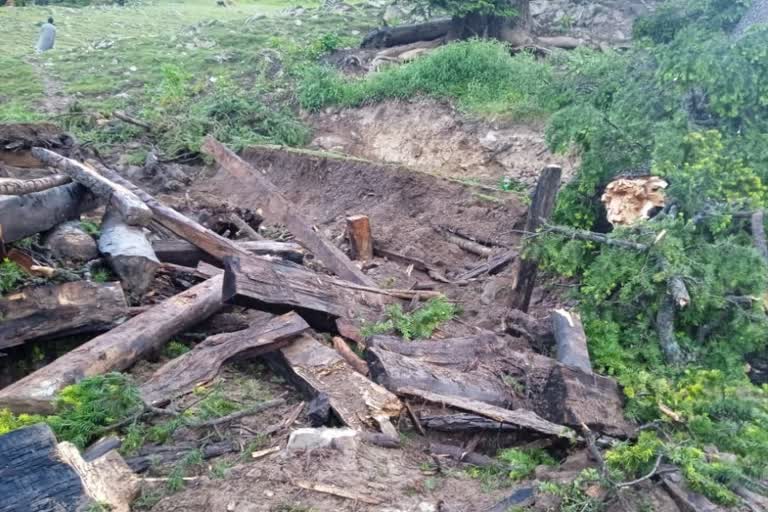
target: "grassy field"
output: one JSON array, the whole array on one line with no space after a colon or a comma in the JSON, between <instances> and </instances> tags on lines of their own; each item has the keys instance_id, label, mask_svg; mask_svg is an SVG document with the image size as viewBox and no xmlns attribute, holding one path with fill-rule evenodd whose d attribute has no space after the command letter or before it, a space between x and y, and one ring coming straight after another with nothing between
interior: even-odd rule
<instances>
[{"instance_id":1,"label":"grassy field","mask_svg":"<svg viewBox=\"0 0 768 512\"><path fill-rule=\"evenodd\" d=\"M217 83L235 83L247 93L280 90L282 74L265 77L264 48L274 49L282 66L288 58L294 60L316 41L338 30L357 36L370 25L371 14L361 9L342 15L310 10L300 16L284 15L284 9L300 5L311 8L314 3L283 0L238 1L236 5L224 8L216 5L214 0L193 0L182 2L143 2L123 7L99 6L76 8L53 6L0 8L0 85L0 122L22 121L55 118L70 110L97 116L121 107L139 113L161 107L164 93L158 90L179 77L183 79L186 94L203 94ZM49 16L54 16L57 27L56 49L37 56L33 50L40 24Z\"/></svg>"}]
</instances>

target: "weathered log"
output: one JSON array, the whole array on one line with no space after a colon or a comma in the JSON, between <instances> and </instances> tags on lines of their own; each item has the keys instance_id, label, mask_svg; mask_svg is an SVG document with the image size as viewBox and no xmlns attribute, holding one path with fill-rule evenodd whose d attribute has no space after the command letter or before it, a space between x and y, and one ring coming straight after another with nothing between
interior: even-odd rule
<instances>
[{"instance_id":1,"label":"weathered log","mask_svg":"<svg viewBox=\"0 0 768 512\"><path fill-rule=\"evenodd\" d=\"M465 432L472 433L476 433L480 431L491 431L495 432L510 431L514 432L521 430L518 425L496 421L483 416L466 413L453 413L440 415L428 414L420 414L419 419L423 427L427 429L448 432L460 433Z\"/></svg>"},{"instance_id":2,"label":"weathered log","mask_svg":"<svg viewBox=\"0 0 768 512\"><path fill-rule=\"evenodd\" d=\"M448 241L467 251L482 257L490 257L493 252L492 248L486 246L472 240L460 236L445 229L441 229L439 230Z\"/></svg>"},{"instance_id":3,"label":"weathered log","mask_svg":"<svg viewBox=\"0 0 768 512\"><path fill-rule=\"evenodd\" d=\"M430 402L449 406L481 415L500 422L515 424L522 428L548 435L575 439L575 433L567 427L550 422L542 418L532 411L523 409L510 410L492 405L487 403L454 396L446 395L409 387L402 387L398 393L409 396L420 398Z\"/></svg>"},{"instance_id":4,"label":"weathered log","mask_svg":"<svg viewBox=\"0 0 768 512\"><path fill-rule=\"evenodd\" d=\"M223 298L226 302L269 309L274 312L283 312L287 309L299 308L309 323L321 327L337 317L352 319L373 317L381 305L392 300L384 294L354 289L354 283L345 284L330 277L315 273L291 264L275 261L267 261L251 257L249 258L225 258L225 274Z\"/></svg>"},{"instance_id":5,"label":"weathered log","mask_svg":"<svg viewBox=\"0 0 768 512\"><path fill-rule=\"evenodd\" d=\"M373 429L376 424L374 418L378 416L398 417L403 406L398 398L381 386L369 380L349 366L337 352L307 335L303 336L282 350L274 357L269 356L269 361L280 370L286 371L290 379L309 396L315 396L324 392L328 396L332 410L342 423L357 430Z\"/></svg>"},{"instance_id":6,"label":"weathered log","mask_svg":"<svg viewBox=\"0 0 768 512\"><path fill-rule=\"evenodd\" d=\"M367 276L339 249L312 229L311 223L296 211L294 207L267 178L210 136L205 139L202 149L205 153L213 157L225 171L242 182L243 186L251 187L264 196L263 210L272 222L285 224L288 230L296 237L297 241L309 250L333 272L344 280L376 288L375 282Z\"/></svg>"},{"instance_id":7,"label":"weathered log","mask_svg":"<svg viewBox=\"0 0 768 512\"><path fill-rule=\"evenodd\" d=\"M529 209L525 227L525 232L534 233L538 229L542 222L550 218L553 213L560 184L562 170L560 166L551 165L544 168L537 183ZM533 260L525 258L519 264L511 305L512 308L527 312L535 284L537 269L537 263Z\"/></svg>"},{"instance_id":8,"label":"weathered log","mask_svg":"<svg viewBox=\"0 0 768 512\"><path fill-rule=\"evenodd\" d=\"M433 382L429 373L442 377L446 368L450 368L460 375L478 374L484 381L492 379L488 375L505 375L504 384L517 382L517 386L508 386L512 405L517 408L530 409L549 421L579 429L584 424L594 431L622 437L627 436L633 429L624 418L622 394L616 382L611 379L564 365L553 359L534 353L505 348L502 339L495 343L478 339L479 348L470 349L470 343L456 343L456 350L451 350L453 340L430 341L426 340L410 344L389 343L385 347L394 352L402 351L408 356L405 362L393 357L379 358L379 362L389 365L383 368L384 375L391 372L395 384L430 391L448 387L446 382ZM478 394L473 386L466 391L459 384L459 376L450 391L455 395L475 400ZM377 382L383 369L369 360L372 375ZM374 358L377 349L367 351ZM516 388L522 396L511 395ZM502 384L497 377L496 389ZM381 345L377 350L384 351Z\"/></svg>"},{"instance_id":9,"label":"weathered log","mask_svg":"<svg viewBox=\"0 0 768 512\"><path fill-rule=\"evenodd\" d=\"M347 217L346 222L347 224L346 231L350 244L353 259L365 262L373 259L373 241L369 218L363 214Z\"/></svg>"},{"instance_id":10,"label":"weathered log","mask_svg":"<svg viewBox=\"0 0 768 512\"><path fill-rule=\"evenodd\" d=\"M0 195L25 195L30 193L43 191L70 183L72 179L65 175L54 174L46 177L26 180L7 178L0 178Z\"/></svg>"},{"instance_id":11,"label":"weathered log","mask_svg":"<svg viewBox=\"0 0 768 512\"><path fill-rule=\"evenodd\" d=\"M455 277L455 281L462 281L475 278L485 274L493 275L499 273L518 257L518 250L506 250L490 255L487 261L466 272L462 273Z\"/></svg>"},{"instance_id":12,"label":"weathered log","mask_svg":"<svg viewBox=\"0 0 768 512\"><path fill-rule=\"evenodd\" d=\"M106 258L110 266L121 281L125 289L133 296L140 297L146 292L153 280L160 263L153 250L151 245L144 232L142 227L129 225L125 223L121 215L110 205L103 217L98 245L99 250Z\"/></svg>"},{"instance_id":13,"label":"weathered log","mask_svg":"<svg viewBox=\"0 0 768 512\"><path fill-rule=\"evenodd\" d=\"M85 333L107 331L117 325L128 316L128 310L125 297L119 283L109 283L101 284L84 281L55 285L27 288L0 298L0 349L20 345L28 341L45 337L62 336Z\"/></svg>"},{"instance_id":14,"label":"weathered log","mask_svg":"<svg viewBox=\"0 0 768 512\"><path fill-rule=\"evenodd\" d=\"M55 360L55 361L7 387L0 390L0 407L6 407L15 412L51 412L54 408L52 402L56 393L65 386L76 382L86 377L100 374L115 370L124 370L147 354L158 349L175 334L205 319L222 308L221 293L223 276L216 276L175 296L134 317L110 331L95 338Z\"/></svg>"},{"instance_id":15,"label":"weathered log","mask_svg":"<svg viewBox=\"0 0 768 512\"><path fill-rule=\"evenodd\" d=\"M48 166L54 167L77 182L87 187L97 196L105 200L120 213L125 222L131 225L146 226L152 218L152 213L148 206L141 201L136 195L123 186L113 182L101 175L91 167L48 150L41 148L32 148L32 154Z\"/></svg>"},{"instance_id":16,"label":"weathered log","mask_svg":"<svg viewBox=\"0 0 768 512\"><path fill-rule=\"evenodd\" d=\"M335 336L331 340L336 351L359 373L366 376L369 374L369 370L365 361L354 352L341 337Z\"/></svg>"},{"instance_id":17,"label":"weathered log","mask_svg":"<svg viewBox=\"0 0 768 512\"><path fill-rule=\"evenodd\" d=\"M112 435L100 439L89 446L83 453L83 459L87 462L91 462L105 455L110 451L119 449L122 445L122 441L117 435Z\"/></svg>"},{"instance_id":18,"label":"weathered log","mask_svg":"<svg viewBox=\"0 0 768 512\"><path fill-rule=\"evenodd\" d=\"M80 214L96 207L96 201L86 187L76 183L72 183L42 191L20 196L8 196L0 197L0 226L2 226L5 242L10 243L50 229L59 224L66 221L79 218Z\"/></svg>"},{"instance_id":19,"label":"weathered log","mask_svg":"<svg viewBox=\"0 0 768 512\"><path fill-rule=\"evenodd\" d=\"M460 447L441 443L429 443L430 454L438 456L446 456L456 461L480 467L502 467L502 463L494 458L469 450L466 450Z\"/></svg>"},{"instance_id":20,"label":"weathered log","mask_svg":"<svg viewBox=\"0 0 768 512\"><path fill-rule=\"evenodd\" d=\"M265 322L261 322L244 330L212 336L195 346L193 350L174 359L160 368L140 388L145 403L152 405L163 404L193 389L195 385L211 381L217 374L223 365L236 358L253 358L285 346L297 336L309 328L305 321L295 313L292 312Z\"/></svg>"},{"instance_id":21,"label":"weathered log","mask_svg":"<svg viewBox=\"0 0 768 512\"><path fill-rule=\"evenodd\" d=\"M556 342L557 356L557 360L563 364L578 368L587 373L592 373L592 368L587 345L587 338L580 318L578 314L561 309L555 309L551 315L554 335Z\"/></svg>"},{"instance_id":22,"label":"weathered log","mask_svg":"<svg viewBox=\"0 0 768 512\"><path fill-rule=\"evenodd\" d=\"M77 448L69 443L56 444L55 436L48 425L40 424L12 431L0 437L0 471L4 476L0 481L0 512L36 512L55 511L74 512L102 502L117 512L128 512L130 502L138 493L139 488L137 480L117 453L113 452L91 463L85 462L80 456Z\"/></svg>"},{"instance_id":23,"label":"weathered log","mask_svg":"<svg viewBox=\"0 0 768 512\"><path fill-rule=\"evenodd\" d=\"M420 41L431 41L446 36L452 25L452 20L448 19L444 19L420 24L378 28L368 33L364 38L361 45L363 49L385 48L413 43Z\"/></svg>"},{"instance_id":24,"label":"weathered log","mask_svg":"<svg viewBox=\"0 0 768 512\"><path fill-rule=\"evenodd\" d=\"M180 443L172 445L148 446L143 447L136 456L130 457L125 461L132 471L139 473L146 471L153 467L168 465L178 462L191 452L195 450L199 450L203 459L209 459L230 453L239 451L238 444L230 440L203 445L205 446L200 446L194 442Z\"/></svg>"},{"instance_id":25,"label":"weathered log","mask_svg":"<svg viewBox=\"0 0 768 512\"><path fill-rule=\"evenodd\" d=\"M214 264L217 259L208 257L206 253L191 243L184 240L158 240L152 242L152 247L160 261L194 268L201 261L207 261ZM291 242L280 242L268 240L258 241L241 241L236 244L239 248L245 249L249 254L274 256L300 264L304 261L305 250L299 245Z\"/></svg>"},{"instance_id":26,"label":"weathered log","mask_svg":"<svg viewBox=\"0 0 768 512\"><path fill-rule=\"evenodd\" d=\"M418 340L411 342L406 342L399 338L394 336L376 335L369 338L368 347L381 349L417 359L419 361L441 366L453 367L458 369L476 362L491 361L497 359L505 343L492 333L487 332L476 335L445 339L438 342L426 340Z\"/></svg>"}]
</instances>

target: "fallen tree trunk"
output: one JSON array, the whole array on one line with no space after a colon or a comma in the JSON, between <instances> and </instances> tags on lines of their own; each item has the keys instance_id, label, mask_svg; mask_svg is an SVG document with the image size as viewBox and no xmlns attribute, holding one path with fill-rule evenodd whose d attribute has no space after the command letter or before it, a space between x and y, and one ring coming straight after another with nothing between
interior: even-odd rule
<instances>
[{"instance_id":1,"label":"fallen tree trunk","mask_svg":"<svg viewBox=\"0 0 768 512\"><path fill-rule=\"evenodd\" d=\"M139 481L116 452L112 452L92 462L84 462L75 446L68 443L57 444L54 434L46 424L39 424L12 431L0 437L0 466L4 475L0 480L0 511L7 512L36 511L66 511L87 510L99 504L108 505L114 512L129 512L129 505L139 492Z\"/></svg>"},{"instance_id":2,"label":"fallen tree trunk","mask_svg":"<svg viewBox=\"0 0 768 512\"><path fill-rule=\"evenodd\" d=\"M376 357L386 351L380 346L366 352L377 361L369 361L374 380L388 386L382 379L392 378L389 382L398 387L389 389L397 393L407 387L431 392L440 389L456 396L472 400L481 399L475 386L463 388L460 383L461 375L478 375L482 377L481 382L489 381L498 375L505 375L504 383L497 376L494 384L487 384L485 391L502 387L510 396L513 407L531 410L549 421L578 429L584 424L594 431L622 437L627 436L633 429L624 418L622 394L616 382L611 379L564 365L553 359L531 352L508 349L501 339L496 343L478 338L474 350L468 342L458 342L456 350L451 350L452 340L431 341L425 340L410 344L388 343L385 348L393 352L401 351L408 355ZM442 380L447 367L453 370L454 382ZM478 381L473 376L470 381L477 385ZM513 388L520 396L512 396ZM511 387L506 383L517 383Z\"/></svg>"},{"instance_id":3,"label":"fallen tree trunk","mask_svg":"<svg viewBox=\"0 0 768 512\"><path fill-rule=\"evenodd\" d=\"M221 296L223 276L217 276L197 285L134 317L110 331L95 338L62 356L46 366L7 387L0 390L0 407L8 407L12 412L49 413L53 411L52 401L59 390L84 378L116 370L124 370L149 353L158 349L175 334L192 326L218 311L222 307Z\"/></svg>"},{"instance_id":4,"label":"fallen tree trunk","mask_svg":"<svg viewBox=\"0 0 768 512\"><path fill-rule=\"evenodd\" d=\"M479 415L466 413L442 414L441 415L423 414L419 416L420 421L422 426L426 429L448 432L463 433L476 433L480 431L520 431L520 426L514 424L497 421Z\"/></svg>"},{"instance_id":5,"label":"fallen tree trunk","mask_svg":"<svg viewBox=\"0 0 768 512\"><path fill-rule=\"evenodd\" d=\"M123 186L113 182L102 176L95 170L79 162L42 148L32 148L32 154L48 166L54 167L77 182L87 187L97 196L103 199L120 213L125 222L131 225L146 226L152 218L152 213L148 206L141 201L136 195Z\"/></svg>"},{"instance_id":6,"label":"fallen tree trunk","mask_svg":"<svg viewBox=\"0 0 768 512\"><path fill-rule=\"evenodd\" d=\"M304 335L279 352L279 356L269 358L269 362L279 370L286 371L291 380L308 395L313 397L324 393L328 396L331 408L342 423L356 430L362 431L375 428L377 416L398 417L403 406L398 398L381 386L371 381L353 369L336 351L320 343L308 335Z\"/></svg>"},{"instance_id":7,"label":"fallen tree trunk","mask_svg":"<svg viewBox=\"0 0 768 512\"><path fill-rule=\"evenodd\" d=\"M59 337L90 332L108 331L128 316L128 308L122 289L118 283L109 283L101 284L83 281L24 289L6 296L0 299L0 349L20 345L31 340L55 335Z\"/></svg>"},{"instance_id":8,"label":"fallen tree trunk","mask_svg":"<svg viewBox=\"0 0 768 512\"><path fill-rule=\"evenodd\" d=\"M119 213L110 206L103 217L98 244L99 252L105 256L109 264L121 281L125 289L132 295L136 297L142 296L149 287L160 264L142 228L126 224Z\"/></svg>"},{"instance_id":9,"label":"fallen tree trunk","mask_svg":"<svg viewBox=\"0 0 768 512\"><path fill-rule=\"evenodd\" d=\"M419 361L441 366L446 366L459 369L476 362L491 361L496 359L505 345L495 334L487 332L481 334L462 337L443 339L438 342L426 340L416 340L412 342L406 342L399 338L394 336L376 335L369 338L368 347L381 349L417 359Z\"/></svg>"},{"instance_id":10,"label":"fallen tree trunk","mask_svg":"<svg viewBox=\"0 0 768 512\"><path fill-rule=\"evenodd\" d=\"M70 183L72 180L68 176L55 174L47 177L25 180L0 178L0 195L25 195L30 193L43 191Z\"/></svg>"},{"instance_id":11,"label":"fallen tree trunk","mask_svg":"<svg viewBox=\"0 0 768 512\"><path fill-rule=\"evenodd\" d=\"M296 211L294 207L267 178L210 136L205 139L202 149L205 153L215 158L221 167L232 176L242 181L244 186L253 187L264 196L263 210L271 222L285 224L288 230L296 237L297 241L309 250L333 272L343 279L370 287L376 287L375 282L367 276L339 249L312 229L311 223Z\"/></svg>"},{"instance_id":12,"label":"fallen tree trunk","mask_svg":"<svg viewBox=\"0 0 768 512\"><path fill-rule=\"evenodd\" d=\"M582 370L587 373L592 373L592 368L587 345L587 338L580 317L576 314L562 309L558 309L553 311L551 316L557 352L557 360L562 363Z\"/></svg>"},{"instance_id":13,"label":"fallen tree trunk","mask_svg":"<svg viewBox=\"0 0 768 512\"><path fill-rule=\"evenodd\" d=\"M452 26L452 20L448 19L444 19L420 24L378 28L368 33L364 38L361 44L361 48L368 49L372 49L385 48L409 44L421 41L429 41L441 38L447 35Z\"/></svg>"},{"instance_id":14,"label":"fallen tree trunk","mask_svg":"<svg viewBox=\"0 0 768 512\"><path fill-rule=\"evenodd\" d=\"M14 196L0 197L0 224L5 242L10 243L50 229L63 222L74 219L78 219L81 214L95 207L96 203L93 197L85 187L76 183L72 183L42 191L20 196Z\"/></svg>"},{"instance_id":15,"label":"fallen tree trunk","mask_svg":"<svg viewBox=\"0 0 768 512\"><path fill-rule=\"evenodd\" d=\"M137 456L129 457L125 461L132 471L139 473L146 471L153 467L168 465L178 462L191 452L199 450L204 460L239 451L239 445L232 440L227 440L204 445L201 447L198 443L194 442L180 443L172 445L148 446L142 448Z\"/></svg>"},{"instance_id":16,"label":"fallen tree trunk","mask_svg":"<svg viewBox=\"0 0 768 512\"><path fill-rule=\"evenodd\" d=\"M217 260L207 257L206 253L191 243L184 240L158 240L152 242L152 247L160 261L190 267L194 267L201 261L212 263ZM300 264L303 262L305 252L300 245L290 242L280 242L268 240L261 241L248 241L235 243L238 247L245 250L251 254L273 256Z\"/></svg>"},{"instance_id":17,"label":"fallen tree trunk","mask_svg":"<svg viewBox=\"0 0 768 512\"><path fill-rule=\"evenodd\" d=\"M297 336L309 328L305 321L295 313L291 313L275 318L265 323L260 323L244 330L212 336L195 346L193 350L174 359L160 368L140 388L141 394L145 402L150 405L157 405L165 403L193 389L195 385L211 381L218 373L222 366L235 358L242 359L253 358L285 346Z\"/></svg>"}]
</instances>

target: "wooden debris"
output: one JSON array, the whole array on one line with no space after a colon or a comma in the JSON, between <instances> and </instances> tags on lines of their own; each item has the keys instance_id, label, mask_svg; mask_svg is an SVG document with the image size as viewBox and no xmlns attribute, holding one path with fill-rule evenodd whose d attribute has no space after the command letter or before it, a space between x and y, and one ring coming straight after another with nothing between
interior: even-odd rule
<instances>
[{"instance_id":1,"label":"wooden debris","mask_svg":"<svg viewBox=\"0 0 768 512\"><path fill-rule=\"evenodd\" d=\"M251 459L256 460L278 452L281 450L280 446L271 447L271 448L255 451L251 453Z\"/></svg>"},{"instance_id":2,"label":"wooden debris","mask_svg":"<svg viewBox=\"0 0 768 512\"><path fill-rule=\"evenodd\" d=\"M519 425L496 421L476 414L463 413L439 414L422 414L419 419L424 428L437 431L461 433L461 432L474 433L485 431L493 432L516 431L520 430Z\"/></svg>"},{"instance_id":3,"label":"wooden debris","mask_svg":"<svg viewBox=\"0 0 768 512\"><path fill-rule=\"evenodd\" d=\"M309 222L298 213L294 207L267 178L209 135L202 146L202 151L216 159L220 166L245 186L254 188L256 193L262 194L264 198L263 210L271 222L284 224L297 240L309 250L332 271L343 279L370 287L376 287L375 282L367 276L334 245L317 233Z\"/></svg>"},{"instance_id":4,"label":"wooden debris","mask_svg":"<svg viewBox=\"0 0 768 512\"><path fill-rule=\"evenodd\" d=\"M578 314L561 309L556 309L551 314L554 336L556 341L557 359L561 363L578 368L587 373L592 373L592 368L587 345L587 338L580 318Z\"/></svg>"},{"instance_id":5,"label":"wooden debris","mask_svg":"<svg viewBox=\"0 0 768 512\"><path fill-rule=\"evenodd\" d=\"M63 387L90 376L127 368L149 353L158 349L175 334L203 320L221 308L221 291L223 280L222 276L216 276L155 306L151 309L132 318L114 329L95 338L62 356L43 368L0 390L0 407L6 407L15 412L37 412L52 413L54 395Z\"/></svg>"},{"instance_id":6,"label":"wooden debris","mask_svg":"<svg viewBox=\"0 0 768 512\"><path fill-rule=\"evenodd\" d=\"M222 365L234 359L252 358L283 347L289 343L297 336L309 328L306 322L296 313L291 312L263 323L256 324L245 330L211 336L196 346L190 351L170 361L155 372L140 388L145 404L156 405L166 403L180 395L191 391L195 385L210 382L218 373Z\"/></svg>"},{"instance_id":7,"label":"wooden debris","mask_svg":"<svg viewBox=\"0 0 768 512\"><path fill-rule=\"evenodd\" d=\"M179 239L174 240L158 240L152 242L152 247L160 261L194 268L199 262L204 260L212 263L217 260L206 256L206 253L189 242ZM305 250L299 245L292 242L280 242L269 240L259 240L255 241L239 241L235 245L253 255L265 255L277 257L300 264L304 261Z\"/></svg>"},{"instance_id":8,"label":"wooden debris","mask_svg":"<svg viewBox=\"0 0 768 512\"><path fill-rule=\"evenodd\" d=\"M90 445L83 453L83 459L87 462L91 462L103 456L109 452L120 448L122 444L122 440L116 435L110 435L110 436L102 438Z\"/></svg>"},{"instance_id":9,"label":"wooden debris","mask_svg":"<svg viewBox=\"0 0 768 512\"><path fill-rule=\"evenodd\" d=\"M360 431L374 428L374 417L379 416L397 417L400 413L402 405L398 398L387 390L358 373L334 350L320 343L308 335L304 335L280 351L280 357L270 358L271 363L281 369L287 369L292 380L311 397L323 393L328 395L331 407L336 415L345 425Z\"/></svg>"},{"instance_id":10,"label":"wooden debris","mask_svg":"<svg viewBox=\"0 0 768 512\"><path fill-rule=\"evenodd\" d=\"M148 131L152 131L152 126L147 123L125 113L125 112L120 111L113 112L114 117L123 121L129 124L135 125Z\"/></svg>"},{"instance_id":11,"label":"wooden debris","mask_svg":"<svg viewBox=\"0 0 768 512\"><path fill-rule=\"evenodd\" d=\"M495 253L488 257L487 261L466 272L460 274L455 277L455 281L463 281L475 278L486 274L493 275L499 273L518 257L518 250L503 250L505 251Z\"/></svg>"},{"instance_id":12,"label":"wooden debris","mask_svg":"<svg viewBox=\"0 0 768 512\"><path fill-rule=\"evenodd\" d=\"M350 244L353 259L365 262L373 260L373 240L371 232L370 221L367 215L356 215L346 218L347 228L346 234Z\"/></svg>"},{"instance_id":13,"label":"wooden debris","mask_svg":"<svg viewBox=\"0 0 768 512\"><path fill-rule=\"evenodd\" d=\"M79 218L80 214L85 212L95 207L96 203L93 197L84 186L76 183L73 183L21 196L6 196L0 197L0 224L3 228L4 239L7 244L48 230L65 221Z\"/></svg>"},{"instance_id":14,"label":"wooden debris","mask_svg":"<svg viewBox=\"0 0 768 512\"><path fill-rule=\"evenodd\" d=\"M175 463L181 460L193 450L199 450L204 460L239 451L238 444L230 440L201 445L196 442L184 442L171 445L145 446L140 450L138 455L126 459L127 464L135 473L141 473L148 470L153 467L171 464Z\"/></svg>"},{"instance_id":15,"label":"wooden debris","mask_svg":"<svg viewBox=\"0 0 768 512\"><path fill-rule=\"evenodd\" d=\"M369 371L368 367L364 360L353 351L341 337L336 336L332 338L332 342L335 349L357 372L367 377Z\"/></svg>"},{"instance_id":16,"label":"wooden debris","mask_svg":"<svg viewBox=\"0 0 768 512\"><path fill-rule=\"evenodd\" d=\"M448 457L456 461L469 464L480 467L492 467L497 466L502 467L500 462L493 458L470 450L466 450L460 447L441 443L429 443L430 454L438 456Z\"/></svg>"},{"instance_id":17,"label":"wooden debris","mask_svg":"<svg viewBox=\"0 0 768 512\"><path fill-rule=\"evenodd\" d=\"M303 480L295 480L291 482L298 487L304 489L331 495L355 501L373 505L379 505L383 503L381 500L372 498L338 486L328 484L316 483Z\"/></svg>"},{"instance_id":18,"label":"wooden debris","mask_svg":"<svg viewBox=\"0 0 768 512\"><path fill-rule=\"evenodd\" d=\"M54 335L65 336L82 333L108 331L127 317L127 304L120 283L106 283L102 284L84 281L78 281L64 284L27 288L0 298L0 349L16 346L32 340Z\"/></svg>"},{"instance_id":19,"label":"wooden debris","mask_svg":"<svg viewBox=\"0 0 768 512\"><path fill-rule=\"evenodd\" d=\"M0 510L10 512L56 510L70 511L83 510L96 503L108 504L114 512L128 512L130 503L137 495L139 490L138 481L117 453L112 452L91 463L85 462L80 456L77 448L69 443L56 444L55 436L48 425L40 424L12 431L0 437L0 461L4 477L0 479Z\"/></svg>"},{"instance_id":20,"label":"wooden debris","mask_svg":"<svg viewBox=\"0 0 768 512\"><path fill-rule=\"evenodd\" d=\"M122 217L125 222L131 225L146 226L152 218L152 213L148 206L141 201L135 194L123 186L107 179L91 167L48 150L41 148L32 148L32 154L48 166L54 167L77 182L87 187L97 196L108 202Z\"/></svg>"},{"instance_id":21,"label":"wooden debris","mask_svg":"<svg viewBox=\"0 0 768 512\"><path fill-rule=\"evenodd\" d=\"M576 439L573 431L567 427L550 422L542 418L532 411L522 409L512 410L499 407L485 403L454 396L445 395L410 387L403 387L397 392L406 395L416 397L438 404L442 404L478 414L500 422L517 425L523 428L547 435Z\"/></svg>"},{"instance_id":22,"label":"wooden debris","mask_svg":"<svg viewBox=\"0 0 768 512\"><path fill-rule=\"evenodd\" d=\"M490 257L493 253L493 249L477 242L458 235L444 228L439 230L448 241L467 251L482 257Z\"/></svg>"},{"instance_id":23,"label":"wooden debris","mask_svg":"<svg viewBox=\"0 0 768 512\"><path fill-rule=\"evenodd\" d=\"M551 217L553 213L560 184L562 170L560 166L551 165L544 168L537 183L529 209L525 227L525 231L529 233L535 233L542 223ZM523 259L518 268L513 297L510 306L515 309L521 309L524 313L528 311L537 273L537 263L529 259Z\"/></svg>"},{"instance_id":24,"label":"wooden debris","mask_svg":"<svg viewBox=\"0 0 768 512\"><path fill-rule=\"evenodd\" d=\"M136 298L142 296L149 287L160 264L142 228L125 223L120 214L110 205L107 209L102 221L100 235L98 243L99 250L106 258L110 266L121 281L125 289Z\"/></svg>"},{"instance_id":25,"label":"wooden debris","mask_svg":"<svg viewBox=\"0 0 768 512\"><path fill-rule=\"evenodd\" d=\"M51 252L53 256L60 260L78 262L87 262L95 259L99 257L99 253L97 244L93 237L84 230L80 222L76 221L70 221L57 225L43 237L42 242Z\"/></svg>"},{"instance_id":26,"label":"wooden debris","mask_svg":"<svg viewBox=\"0 0 768 512\"><path fill-rule=\"evenodd\" d=\"M238 229L240 234L253 241L264 240L264 237L262 236L254 229L242 219L238 214L232 213L229 218L232 222Z\"/></svg>"},{"instance_id":27,"label":"wooden debris","mask_svg":"<svg viewBox=\"0 0 768 512\"><path fill-rule=\"evenodd\" d=\"M452 25L452 20L439 20L413 25L406 25L391 27L381 27L369 32L364 38L360 48L370 49L375 48L386 48L408 44L421 41L430 41L445 37L448 33Z\"/></svg>"},{"instance_id":28,"label":"wooden debris","mask_svg":"<svg viewBox=\"0 0 768 512\"><path fill-rule=\"evenodd\" d=\"M0 178L0 195L24 195L35 192L39 192L70 183L72 179L65 175L55 174L47 177L26 180L7 178Z\"/></svg>"}]
</instances>

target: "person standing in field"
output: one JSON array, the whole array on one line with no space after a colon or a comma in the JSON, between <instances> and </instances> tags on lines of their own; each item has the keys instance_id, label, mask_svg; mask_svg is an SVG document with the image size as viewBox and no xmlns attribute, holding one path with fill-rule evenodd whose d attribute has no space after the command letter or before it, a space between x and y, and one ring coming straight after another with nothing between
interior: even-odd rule
<instances>
[{"instance_id":1,"label":"person standing in field","mask_svg":"<svg viewBox=\"0 0 768 512\"><path fill-rule=\"evenodd\" d=\"M54 46L56 33L56 29L53 18L49 16L47 23L42 25L38 42L36 48L37 53L41 53L48 50L52 49Z\"/></svg>"}]
</instances>

